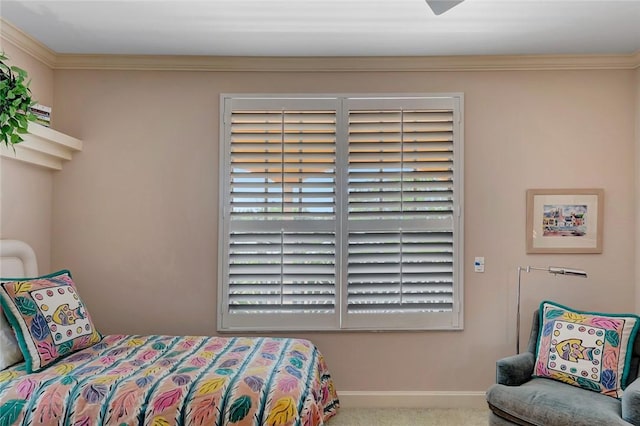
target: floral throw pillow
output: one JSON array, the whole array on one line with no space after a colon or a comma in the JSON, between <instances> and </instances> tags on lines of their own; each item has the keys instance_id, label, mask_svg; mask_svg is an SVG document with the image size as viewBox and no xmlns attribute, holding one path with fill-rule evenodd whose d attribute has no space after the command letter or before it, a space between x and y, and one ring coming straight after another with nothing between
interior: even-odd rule
<instances>
[{"instance_id":1,"label":"floral throw pillow","mask_svg":"<svg viewBox=\"0 0 640 426\"><path fill-rule=\"evenodd\" d=\"M89 347L100 341L102 337L93 324L91 318L79 296L69 271L64 270L47 276L27 279L4 279L0 284L0 302L9 322L14 329L20 348L25 359L27 372L35 372L73 352Z\"/></svg>"},{"instance_id":2,"label":"floral throw pillow","mask_svg":"<svg viewBox=\"0 0 640 426\"><path fill-rule=\"evenodd\" d=\"M617 398L621 398L629 370L634 342L640 318L632 314L607 314L578 311L552 302L545 301L540 306L541 324L534 372L535 376L549 378Z\"/></svg>"}]
</instances>

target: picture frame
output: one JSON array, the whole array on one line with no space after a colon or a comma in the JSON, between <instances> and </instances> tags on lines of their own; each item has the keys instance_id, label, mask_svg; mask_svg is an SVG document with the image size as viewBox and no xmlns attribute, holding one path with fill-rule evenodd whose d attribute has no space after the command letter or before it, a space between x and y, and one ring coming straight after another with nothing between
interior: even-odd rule
<instances>
[{"instance_id":1,"label":"picture frame","mask_svg":"<svg viewBox=\"0 0 640 426\"><path fill-rule=\"evenodd\" d=\"M526 253L602 253L604 198L604 189L529 189L526 193Z\"/></svg>"}]
</instances>

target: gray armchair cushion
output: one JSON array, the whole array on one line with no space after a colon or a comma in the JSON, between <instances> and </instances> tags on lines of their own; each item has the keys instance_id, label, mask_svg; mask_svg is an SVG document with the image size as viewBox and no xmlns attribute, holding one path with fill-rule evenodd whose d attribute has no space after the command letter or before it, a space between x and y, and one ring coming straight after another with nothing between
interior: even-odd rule
<instances>
[{"instance_id":1,"label":"gray armchair cushion","mask_svg":"<svg viewBox=\"0 0 640 426\"><path fill-rule=\"evenodd\" d=\"M624 391L621 402L622 410L622 418L634 425L640 425L640 379L637 379L628 386Z\"/></svg>"},{"instance_id":2,"label":"gray armchair cushion","mask_svg":"<svg viewBox=\"0 0 640 426\"><path fill-rule=\"evenodd\" d=\"M519 386L494 385L487 391L487 400L492 410L503 417L520 420L516 424L529 424L543 426L561 426L630 425L622 417L620 400L611 397L545 378L535 378Z\"/></svg>"}]
</instances>

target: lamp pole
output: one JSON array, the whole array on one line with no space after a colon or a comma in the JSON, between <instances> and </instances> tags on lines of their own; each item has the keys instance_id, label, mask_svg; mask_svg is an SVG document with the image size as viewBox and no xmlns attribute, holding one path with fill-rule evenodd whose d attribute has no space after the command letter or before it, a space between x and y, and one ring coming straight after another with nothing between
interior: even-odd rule
<instances>
[{"instance_id":1,"label":"lamp pole","mask_svg":"<svg viewBox=\"0 0 640 426\"><path fill-rule=\"evenodd\" d=\"M560 267L552 267L554 266L542 267L527 266L525 267L519 266L518 269L517 302L517 313L516 326L517 330L516 341L516 353L520 354L520 316L521 294L521 280L522 272L524 271L528 273L533 270L544 271L554 275L566 275L578 277L587 278L587 273L583 270Z\"/></svg>"}]
</instances>

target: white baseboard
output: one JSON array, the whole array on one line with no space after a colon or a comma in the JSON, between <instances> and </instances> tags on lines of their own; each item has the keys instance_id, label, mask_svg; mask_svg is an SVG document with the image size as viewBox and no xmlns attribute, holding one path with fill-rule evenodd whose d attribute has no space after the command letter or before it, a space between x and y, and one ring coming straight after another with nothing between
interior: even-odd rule
<instances>
[{"instance_id":1,"label":"white baseboard","mask_svg":"<svg viewBox=\"0 0 640 426\"><path fill-rule=\"evenodd\" d=\"M484 391L454 391L448 392L426 391L338 391L338 395L341 407L354 408L384 407L387 408L486 408L487 405Z\"/></svg>"}]
</instances>

